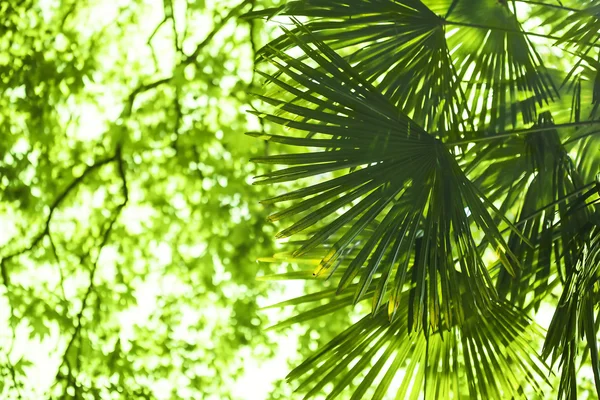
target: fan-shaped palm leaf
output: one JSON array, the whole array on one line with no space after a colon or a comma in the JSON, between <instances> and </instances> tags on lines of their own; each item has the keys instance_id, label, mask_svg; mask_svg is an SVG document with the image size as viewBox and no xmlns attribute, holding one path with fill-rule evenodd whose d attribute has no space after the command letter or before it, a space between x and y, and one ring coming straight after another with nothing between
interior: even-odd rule
<instances>
[{"instance_id":1,"label":"fan-shaped palm leaf","mask_svg":"<svg viewBox=\"0 0 600 400\"><path fill-rule=\"evenodd\" d=\"M593 96L592 103L594 107L591 114L595 114L600 103L600 59L594 56L600 47L598 43L600 26L600 1L579 1L576 9L571 8L566 16L562 10L557 10L561 18L557 18L555 13L545 20L552 26L552 33L557 39L555 44L576 55L576 60L563 82L563 86L567 81L572 80L572 87L582 80L593 82L592 92Z\"/></svg>"},{"instance_id":2,"label":"fan-shaped palm leaf","mask_svg":"<svg viewBox=\"0 0 600 400\"><path fill-rule=\"evenodd\" d=\"M547 358L551 356L553 365L560 356L561 378L559 392L559 400L565 395L569 398L577 398L577 386L576 369L578 337L585 338L587 350L589 350L597 393L600 398L600 363L598 359L597 330L598 317L594 315L594 305L597 304L600 261L600 235L597 228L592 228L587 238L588 240L581 252L576 270L568 276L559 302L548 331L542 355Z\"/></svg>"},{"instance_id":3,"label":"fan-shaped palm leaf","mask_svg":"<svg viewBox=\"0 0 600 400\"><path fill-rule=\"evenodd\" d=\"M466 96L469 100L470 108L478 124L501 130L510 122L514 128L518 124L517 117L520 113L524 124L535 122L538 108L555 97L556 91L550 75L546 71L541 58L529 41L508 2L497 1L461 0L452 2L447 12L446 25L454 28L448 40L453 57L460 79L466 83Z\"/></svg>"},{"instance_id":4,"label":"fan-shaped palm leaf","mask_svg":"<svg viewBox=\"0 0 600 400\"><path fill-rule=\"evenodd\" d=\"M326 43L348 61L361 76L378 87L392 102L400 107L424 128L442 131L458 132L462 114L460 89L457 85L457 77L452 65L445 38L444 20L429 10L420 0L375 0L365 1L343 0L338 1L319 0L291 1L281 8L261 11L249 15L254 17L261 16L284 15L296 17L309 17L306 27L312 32L307 36L302 28L294 30L294 34L301 35L303 40L308 41L313 37ZM264 48L261 54L267 58L273 48L282 51L296 45L288 35L283 35Z\"/></svg>"},{"instance_id":5,"label":"fan-shaped palm leaf","mask_svg":"<svg viewBox=\"0 0 600 400\"><path fill-rule=\"evenodd\" d=\"M313 134L311 138L269 136L267 139L308 147L325 147L330 150L310 153L297 153L259 158L257 162L292 165L263 176L259 183L278 182L326 174L354 167L353 173L332 178L280 197L272 201L304 199L282 212L274 214L273 219L301 216L288 228L279 233L279 237L291 236L317 224L321 227L294 252L298 256L325 244L327 239L339 232L339 237L316 269L315 274L329 274L337 259L344 255L353 241L367 225L377 221L377 227L349 263L339 285L341 292L358 276L361 283L355 299L360 299L376 274L383 275L374 303L376 308L384 302L390 277L395 276L390 303L390 314L395 315L398 297L407 282L415 286L410 315L426 329L451 326L453 320L462 318L457 299L461 292L456 286L454 276L458 268L465 274L468 287L463 289L471 299L473 307L484 307L496 297L473 236L477 225L495 249L513 259L486 208L493 208L464 175L451 155L440 141L428 134L353 70L341 57L315 38L315 50L293 32L287 33L309 57L302 62L274 49L271 62L282 73L306 89L294 88L279 77L270 79L278 87L277 96L260 96L264 101L278 107L280 114L259 114L262 118ZM294 101L281 100L280 89L291 91ZM514 264L505 258L507 271L514 273ZM345 213L338 211L352 205Z\"/></svg>"},{"instance_id":6,"label":"fan-shaped palm leaf","mask_svg":"<svg viewBox=\"0 0 600 400\"><path fill-rule=\"evenodd\" d=\"M501 270L497 282L499 291L502 295L510 291L513 304L524 307L527 296L533 294L535 308L546 294L551 273L568 274L575 265L580 243L577 234L590 218L585 207L573 212L573 207L591 184L585 185L575 168L561 141L558 130L537 131L541 127L554 127L550 114L541 114L538 122L524 138L513 138L512 154L522 154L524 157L506 162L492 163L487 170L495 171L499 174L508 174L511 184L507 190L501 210L513 209L516 204L520 207L516 223L534 247L524 243L519 236L513 234L509 239L509 245L524 267L519 273L518 281ZM502 189L496 181L495 188ZM556 217L562 222L557 226Z\"/></svg>"},{"instance_id":7,"label":"fan-shaped palm leaf","mask_svg":"<svg viewBox=\"0 0 600 400\"><path fill-rule=\"evenodd\" d=\"M491 126L501 130L510 122L516 127L518 113L522 114L524 123L535 122L537 108L554 97L555 91L551 77L544 69L541 59L529 42L515 16L504 2L471 0L433 2L435 13L419 0L379 0L349 1L311 0L307 1L292 1L279 8L255 12L250 16L266 16L281 15L309 17L307 26L314 37L325 42L341 53L350 64L423 127L454 139L460 130L474 121L480 124L491 122ZM286 50L295 44L285 35L267 45L263 52L268 54L271 49ZM465 83L465 93L458 84L459 80Z\"/></svg>"},{"instance_id":8,"label":"fan-shaped palm leaf","mask_svg":"<svg viewBox=\"0 0 600 400\"><path fill-rule=\"evenodd\" d=\"M422 393L432 399L460 398L463 390L468 392L468 398L499 399L524 396L525 386L539 392L544 386L546 367L531 346L531 342L541 339L541 332L528 319L507 304L494 304L483 314L473 313L460 325L445 331L432 332L428 337L423 332L411 333L407 330L409 322L407 318L410 301L410 292L402 292L399 304L399 318L390 323L383 310L354 324L308 358L288 375L288 379L301 382L297 390L305 392L305 398L310 398L332 384L326 399L334 399L347 389L352 388L352 399L360 399L366 396L372 399L383 399L385 395L394 393L397 399L417 398ZM274 307L312 303L329 300L275 326L281 327L326 315L352 305L352 299L347 296L337 296L329 289L273 305Z\"/></svg>"}]
</instances>

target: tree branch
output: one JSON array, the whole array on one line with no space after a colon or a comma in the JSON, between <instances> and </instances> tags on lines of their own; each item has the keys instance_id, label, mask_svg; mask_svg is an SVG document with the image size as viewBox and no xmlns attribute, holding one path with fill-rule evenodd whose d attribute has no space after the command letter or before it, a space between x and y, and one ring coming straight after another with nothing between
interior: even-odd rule
<instances>
[{"instance_id":1,"label":"tree branch","mask_svg":"<svg viewBox=\"0 0 600 400\"><path fill-rule=\"evenodd\" d=\"M75 342L80 336L83 325L83 314L87 308L89 298L95 287L94 279L97 271L102 250L108 242L114 226L120 216L123 209L127 204L129 200L129 193L121 145L118 145L116 151L114 158L117 162L117 167L122 186L121 190L123 198L122 202L116 207L112 217L109 222L107 228L102 236L102 239L98 247L98 252L90 270L89 277L89 284L83 297L81 307L76 317L75 329L62 356L62 361L58 368L55 380L55 385L61 378L65 378L60 371L63 365L67 366L68 372L66 378L71 385L75 385L76 383L68 357L70 351Z\"/></svg>"},{"instance_id":2,"label":"tree branch","mask_svg":"<svg viewBox=\"0 0 600 400\"><path fill-rule=\"evenodd\" d=\"M158 61L157 59L155 50L153 44L152 46L152 41L154 37L158 32L163 25L168 21L168 18L165 14L165 16L161 21L155 28L149 37L146 43L150 47L151 51L152 58L154 63L155 71L158 71Z\"/></svg>"},{"instance_id":3,"label":"tree branch","mask_svg":"<svg viewBox=\"0 0 600 400\"><path fill-rule=\"evenodd\" d=\"M73 191L93 172L103 166L115 160L117 155L97 161L97 162L92 165L87 167L81 175L76 178L58 195L50 206L50 211L45 221L43 229L35 236L29 245L2 257L0 261L0 273L2 277L4 285L7 286L10 284L9 276L7 271L6 264L10 260L27 252L33 250L40 242L44 237L50 233L50 225L53 215L56 210L68 196Z\"/></svg>"},{"instance_id":4,"label":"tree branch","mask_svg":"<svg viewBox=\"0 0 600 400\"><path fill-rule=\"evenodd\" d=\"M229 11L227 15L220 20L202 42L198 44L192 55L188 56L178 63L175 69L179 67L186 66L196 61L197 58L202 50L209 45L212 40L224 27L228 21L240 13L246 5L251 4L253 0L245 0ZM170 82L173 80L174 76L159 79L148 84L141 84L132 91L128 98L128 101L122 115L127 116L131 115L133 107L136 97L140 94L153 89Z\"/></svg>"}]
</instances>

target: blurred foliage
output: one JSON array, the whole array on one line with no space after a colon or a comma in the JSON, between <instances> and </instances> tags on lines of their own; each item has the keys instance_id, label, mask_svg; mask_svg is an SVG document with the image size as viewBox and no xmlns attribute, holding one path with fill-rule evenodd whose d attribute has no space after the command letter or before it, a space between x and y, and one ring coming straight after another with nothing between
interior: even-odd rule
<instances>
[{"instance_id":1,"label":"blurred foliage","mask_svg":"<svg viewBox=\"0 0 600 400\"><path fill-rule=\"evenodd\" d=\"M6 328L0 338L0 398L205 399L250 398L236 390L236 381L249 373L244 366L258 364L275 357L279 339L286 335L265 332L270 316L258 308L272 296L279 296L283 286L254 280L256 276L276 272L277 265L255 262L261 256L274 253L274 227L264 223L267 213L259 203L271 190L250 185L250 177L265 172L248 159L268 152L267 146L243 135L243 131L262 128L258 120L246 113L250 92L259 89L254 83L254 52L270 38L272 28L261 22L241 20L240 16L257 6L274 6L274 1L237 1L125 0L116 2L57 0L39 1L0 1L0 161L0 232L1 312ZM302 344L315 335L309 327L298 330ZM285 399L290 389L281 385L270 396ZM335 327L327 327L322 334L326 340Z\"/></svg>"}]
</instances>

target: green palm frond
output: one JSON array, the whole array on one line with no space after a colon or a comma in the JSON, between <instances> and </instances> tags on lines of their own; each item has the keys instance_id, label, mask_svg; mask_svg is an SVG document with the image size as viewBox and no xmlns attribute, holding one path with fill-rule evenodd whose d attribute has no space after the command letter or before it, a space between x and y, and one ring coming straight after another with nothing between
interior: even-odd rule
<instances>
[{"instance_id":1,"label":"green palm frond","mask_svg":"<svg viewBox=\"0 0 600 400\"><path fill-rule=\"evenodd\" d=\"M337 51L366 79L373 83L397 105L428 131L440 131L454 139L457 132L474 123L485 124L502 131L508 123L517 126L519 113L524 124L535 122L537 110L556 98L556 88L541 59L523 31L517 19L506 2L471 0L431 2L435 12L419 0L386 0L352 1L309 0L288 2L285 6L251 13L249 17L281 15L308 18L306 25L313 37L324 42ZM286 50L295 45L286 34L264 47L263 55L269 54L272 48ZM296 30L295 34L302 34L302 30Z\"/></svg>"},{"instance_id":2,"label":"green palm frond","mask_svg":"<svg viewBox=\"0 0 600 400\"><path fill-rule=\"evenodd\" d=\"M581 252L576 270L568 277L547 334L542 354L544 358L551 357L552 365L560 358L559 364L561 371L559 394L559 400L564 396L568 398L577 398L577 389L576 364L578 356L577 346L580 338L585 338L587 351L589 351L597 393L600 398L600 363L598 359L597 330L598 318L594 313L594 308L598 301L598 285L600 262L600 235L597 228L591 230L588 236L588 240Z\"/></svg>"},{"instance_id":3,"label":"green palm frond","mask_svg":"<svg viewBox=\"0 0 600 400\"><path fill-rule=\"evenodd\" d=\"M596 0L590 1L581 1L577 2L575 12L573 12L558 23L553 24L553 34L561 34L557 44L566 45L577 48L586 54L590 49L594 48L600 36L600 2Z\"/></svg>"},{"instance_id":4,"label":"green palm frond","mask_svg":"<svg viewBox=\"0 0 600 400\"><path fill-rule=\"evenodd\" d=\"M589 182L593 180L600 170L600 157L597 156L600 149L600 127L595 127L591 126L584 129L579 130L572 140L566 146L569 151L575 154L574 160L573 161L583 180Z\"/></svg>"},{"instance_id":5,"label":"green palm frond","mask_svg":"<svg viewBox=\"0 0 600 400\"><path fill-rule=\"evenodd\" d=\"M288 224L277 236L282 240L283 252L264 260L312 266L263 279L330 279L325 289L275 305L299 307L299 314L274 326L278 328L324 316L331 318L354 305L371 312L289 374L308 398L325 392L332 399L350 391L352 398L450 398L506 399L542 395L540 386L547 371L543 360L560 361L560 395L576 399L577 388L574 376L578 337L585 337L599 390L598 351L595 345L599 322L593 311L598 304L597 279L600 190L600 120L596 119L600 96L600 64L594 55L598 45L584 43L594 37L597 1L553 3L540 1L452 0L292 0L278 8L253 12L248 17L286 16L294 25L260 51L261 68L256 72L266 80L265 91L257 95L263 105L252 113L283 128L279 133L253 132L249 135L280 144L285 153L260 157L253 161L281 167L256 178L255 184L300 183L292 189L262 202L275 209L269 220ZM563 290L541 357L536 350L542 334L528 318L543 305L547 306ZM540 19L554 14L556 20L535 32L524 32L518 2L540 12ZM573 56L547 70L544 63L558 58L546 48L537 53L543 42Z\"/></svg>"},{"instance_id":6,"label":"green palm frond","mask_svg":"<svg viewBox=\"0 0 600 400\"><path fill-rule=\"evenodd\" d=\"M300 256L317 248L329 248L314 273L328 275L336 268L338 259L344 256L346 269L339 282L339 292L347 289L357 277L360 286L355 292L355 302L363 298L375 276L381 274L380 283L372 299L375 311L390 296L390 316L396 315L398 297L407 283L413 286L409 327L435 329L452 326L454 320L462 319L459 297L463 293L470 298L473 307L485 309L495 298L495 292L477 245L477 235L482 236L501 254L506 269L514 275L516 262L488 212L493 207L467 179L452 156L440 141L426 132L367 81L355 72L346 61L317 39L312 40L314 48L290 30L288 35L306 54L305 60L295 59L276 49L269 61L282 75L268 78L277 88L274 94L259 97L279 110L278 114L258 113L261 118L312 134L309 138L269 136L264 138L302 147L326 148L322 151L261 157L256 162L289 165L258 178L258 183L280 182L318 176L320 182L282 196L272 201L298 200L285 210L273 215L272 219L296 219L293 224L277 235L282 238L295 235L314 225L319 228L294 251L293 256ZM367 226L376 226L367 240L355 246L355 240ZM456 283L457 269L465 274L466 286L460 289ZM282 100L281 91L289 91L293 96L291 101ZM285 81L283 75L296 82L294 87ZM336 175L350 168L351 173ZM347 253L351 247L353 252L349 258ZM327 241L335 236L335 243Z\"/></svg>"},{"instance_id":7,"label":"green palm frond","mask_svg":"<svg viewBox=\"0 0 600 400\"><path fill-rule=\"evenodd\" d=\"M506 186L506 192L501 210L508 210L518 206L517 224L522 233L536 246L532 247L522 241L521 237L511 233L508 241L510 248L523 265L516 280L501 270L497 282L497 288L502 297L510 292L512 303L524 308L526 299L532 293L535 309L539 306L541 300L552 287L549 283L552 274L566 275L574 268L580 243L576 235L590 218L587 208L581 208L574 213L572 206L578 203L591 182L584 182L574 167L571 159L562 143L558 130L547 130L540 132L538 128L550 128L555 126L550 115L545 113L540 115L539 121L523 139L517 138L511 140L516 143L510 150L512 154L522 154L519 159L493 164L486 170L493 170L500 174L507 174L510 184ZM503 188L503 184L497 181L492 184L497 190ZM557 216L562 223L557 224Z\"/></svg>"},{"instance_id":8,"label":"green palm frond","mask_svg":"<svg viewBox=\"0 0 600 400\"><path fill-rule=\"evenodd\" d=\"M525 398L525 388L540 393L546 384L547 366L535 354L530 343L541 338L541 331L524 316L508 305L495 303L483 314L472 313L462 324L446 331L434 332L427 336L422 332L409 332L407 315L410 304L410 292L402 292L399 304L399 317L391 323L383 310L371 316L367 316L354 324L308 358L288 375L289 380L299 382L298 391L305 393L305 398L310 398L330 386L326 399L334 399L351 388L352 399L383 399L392 394L398 399L417 399L423 392L426 398L438 399L457 398L486 399ZM316 306L278 325L283 326L317 317L350 305L352 301L335 298L333 291L326 290L281 303L275 306L304 304L329 299L328 303Z\"/></svg>"},{"instance_id":9,"label":"green palm frond","mask_svg":"<svg viewBox=\"0 0 600 400\"><path fill-rule=\"evenodd\" d=\"M598 41L600 37L600 2L595 0L587 2L583 1L578 3L576 8L567 16L561 15L561 18L555 19L552 23L552 33L557 39L555 45L564 48L569 52L576 55L577 59L562 84L570 80L575 83L583 80L592 83L593 104L592 115L595 115L600 104L600 57Z\"/></svg>"},{"instance_id":10,"label":"green palm frond","mask_svg":"<svg viewBox=\"0 0 600 400\"><path fill-rule=\"evenodd\" d=\"M461 125L462 99L456 73L452 64L445 37L444 21L430 10L420 0L384 0L366 1L344 0L335 1L323 0L291 1L281 8L261 11L248 15L252 17L279 15L309 18L305 26L312 32L306 36L304 29L294 29L294 34L300 35L305 42L314 38L327 44L349 62L362 77L372 83L394 103L426 129L456 134ZM261 52L261 56L269 57L273 49L281 51L289 49L297 44L287 34L269 43Z\"/></svg>"},{"instance_id":11,"label":"green palm frond","mask_svg":"<svg viewBox=\"0 0 600 400\"><path fill-rule=\"evenodd\" d=\"M446 22L450 30L448 41L459 76L466 86L465 94L477 125L484 125L497 130L504 130L506 125L511 124L515 128L519 123L517 116L521 115L522 123L527 124L537 121L537 110L556 98L556 88L538 53L525 34L516 16L509 6L510 2L496 1L462 0L453 2L447 13Z\"/></svg>"}]
</instances>

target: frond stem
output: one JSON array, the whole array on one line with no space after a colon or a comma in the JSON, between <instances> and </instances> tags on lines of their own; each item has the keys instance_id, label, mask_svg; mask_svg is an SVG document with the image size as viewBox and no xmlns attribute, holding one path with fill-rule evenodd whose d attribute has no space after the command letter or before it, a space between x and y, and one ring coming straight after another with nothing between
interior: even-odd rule
<instances>
[{"instance_id":1,"label":"frond stem","mask_svg":"<svg viewBox=\"0 0 600 400\"><path fill-rule=\"evenodd\" d=\"M489 136L478 137L446 142L446 146L451 146L495 140L529 133L549 131L557 129L581 126L600 124L600 120L595 120L593 121L581 121L555 125L551 125L539 127L526 128L509 131ZM574 138L568 140L567 143L599 132L594 130L594 132ZM486 133L483 131L477 131L475 132L466 132L469 133Z\"/></svg>"},{"instance_id":2,"label":"frond stem","mask_svg":"<svg viewBox=\"0 0 600 400\"><path fill-rule=\"evenodd\" d=\"M486 30L493 30L505 32L510 33L516 33L531 36L554 40L555 41L559 41L565 39L557 36L543 34L516 29L505 28L501 27L484 25L480 24L463 22L456 21L444 20L444 25L468 27ZM582 43L589 46L596 47L600 47L600 44L592 43ZM579 44L583 44L574 39L568 39L564 41L571 42L576 42Z\"/></svg>"},{"instance_id":3,"label":"frond stem","mask_svg":"<svg viewBox=\"0 0 600 400\"><path fill-rule=\"evenodd\" d=\"M595 182L591 182L568 194L552 202L514 223L514 226L518 226L523 224L529 220L538 216L544 212L548 209L553 207L558 204L580 194L590 188L597 184ZM510 229L510 228L506 228L501 232L503 233Z\"/></svg>"},{"instance_id":4,"label":"frond stem","mask_svg":"<svg viewBox=\"0 0 600 400\"><path fill-rule=\"evenodd\" d=\"M585 134L571 138L562 143L563 146L573 142L576 141L583 139L587 137L595 135L600 133L600 130L595 130Z\"/></svg>"},{"instance_id":5,"label":"frond stem","mask_svg":"<svg viewBox=\"0 0 600 400\"><path fill-rule=\"evenodd\" d=\"M550 4L538 1L526 0L516 0L516 1L521 3L540 6L557 9L566 11L571 12L577 12L581 11L581 10L555 4Z\"/></svg>"}]
</instances>

